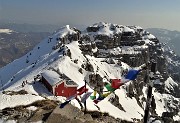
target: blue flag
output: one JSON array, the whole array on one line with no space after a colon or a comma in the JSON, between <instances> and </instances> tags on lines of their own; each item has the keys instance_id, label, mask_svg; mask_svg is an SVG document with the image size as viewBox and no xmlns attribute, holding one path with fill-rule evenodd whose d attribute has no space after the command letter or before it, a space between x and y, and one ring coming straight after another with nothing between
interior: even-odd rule
<instances>
[{"instance_id":1,"label":"blue flag","mask_svg":"<svg viewBox=\"0 0 180 123\"><path fill-rule=\"evenodd\" d=\"M61 103L60 108L64 108L71 100L69 100L63 103Z\"/></svg>"},{"instance_id":2,"label":"blue flag","mask_svg":"<svg viewBox=\"0 0 180 123\"><path fill-rule=\"evenodd\" d=\"M136 79L138 74L140 71L140 70L131 69L131 71L130 69L126 75L125 74L125 79L134 80Z\"/></svg>"},{"instance_id":3,"label":"blue flag","mask_svg":"<svg viewBox=\"0 0 180 123\"><path fill-rule=\"evenodd\" d=\"M96 99L99 100L104 100L105 97L104 96L100 96Z\"/></svg>"}]
</instances>

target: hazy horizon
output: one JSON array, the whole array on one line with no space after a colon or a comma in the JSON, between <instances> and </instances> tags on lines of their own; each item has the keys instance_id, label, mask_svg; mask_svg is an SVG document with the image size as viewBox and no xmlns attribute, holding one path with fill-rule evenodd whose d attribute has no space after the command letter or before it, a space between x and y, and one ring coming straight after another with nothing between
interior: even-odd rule
<instances>
[{"instance_id":1,"label":"hazy horizon","mask_svg":"<svg viewBox=\"0 0 180 123\"><path fill-rule=\"evenodd\" d=\"M138 25L144 28L160 28L172 30L176 30L180 31L180 25L178 24L180 21L180 17L179 13L180 9L179 4L180 6L180 0L174 0L173 1L167 0L163 0L163 2L159 0L154 0L148 1L146 0L140 1L110 0L93 0L89 1L85 0L55 0L51 1L47 0L33 0L29 1L25 0L0 0L0 22L7 22L23 24L23 23L34 24L40 24L63 25L67 24L72 25L91 25L97 22L101 21L119 24L126 25Z\"/></svg>"}]
</instances>

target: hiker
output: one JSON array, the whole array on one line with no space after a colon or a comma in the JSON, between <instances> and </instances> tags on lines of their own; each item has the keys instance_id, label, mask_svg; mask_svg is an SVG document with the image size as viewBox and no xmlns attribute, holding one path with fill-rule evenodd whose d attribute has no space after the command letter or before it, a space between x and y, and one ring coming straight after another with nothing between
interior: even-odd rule
<instances>
[{"instance_id":1,"label":"hiker","mask_svg":"<svg viewBox=\"0 0 180 123\"><path fill-rule=\"evenodd\" d=\"M25 83L26 84L29 82L26 80Z\"/></svg>"},{"instance_id":2,"label":"hiker","mask_svg":"<svg viewBox=\"0 0 180 123\"><path fill-rule=\"evenodd\" d=\"M36 76L34 76L34 81L36 81Z\"/></svg>"},{"instance_id":3,"label":"hiker","mask_svg":"<svg viewBox=\"0 0 180 123\"><path fill-rule=\"evenodd\" d=\"M24 80L22 83L22 87L24 87Z\"/></svg>"},{"instance_id":4,"label":"hiker","mask_svg":"<svg viewBox=\"0 0 180 123\"><path fill-rule=\"evenodd\" d=\"M34 76L34 85L37 80L37 76Z\"/></svg>"},{"instance_id":5,"label":"hiker","mask_svg":"<svg viewBox=\"0 0 180 123\"><path fill-rule=\"evenodd\" d=\"M63 49L63 56L65 56L65 51Z\"/></svg>"},{"instance_id":6,"label":"hiker","mask_svg":"<svg viewBox=\"0 0 180 123\"><path fill-rule=\"evenodd\" d=\"M55 95L56 98L58 96L58 92L56 92Z\"/></svg>"}]
</instances>

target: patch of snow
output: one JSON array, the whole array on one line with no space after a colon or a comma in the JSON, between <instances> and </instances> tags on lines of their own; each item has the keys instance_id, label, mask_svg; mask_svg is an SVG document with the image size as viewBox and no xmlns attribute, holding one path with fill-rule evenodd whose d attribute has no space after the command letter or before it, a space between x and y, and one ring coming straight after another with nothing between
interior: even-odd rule
<instances>
[{"instance_id":1,"label":"patch of snow","mask_svg":"<svg viewBox=\"0 0 180 123\"><path fill-rule=\"evenodd\" d=\"M108 36L109 37L113 38L114 33L115 34L119 34L122 33L123 29L122 28L121 29L119 25L115 24L108 23L102 22L98 22L100 23L96 23L92 26L89 27L99 27L99 30L96 32L88 32L88 36L89 35L90 35L90 39L93 40L93 36L100 35ZM84 34L85 36L87 33L87 32Z\"/></svg>"},{"instance_id":2,"label":"patch of snow","mask_svg":"<svg viewBox=\"0 0 180 123\"><path fill-rule=\"evenodd\" d=\"M114 36L113 35L113 31L110 30L108 26L107 27L101 28L99 30L97 33L97 34L102 35L106 35L110 37Z\"/></svg>"},{"instance_id":3,"label":"patch of snow","mask_svg":"<svg viewBox=\"0 0 180 123\"><path fill-rule=\"evenodd\" d=\"M136 29L144 29L142 27L138 26L136 26Z\"/></svg>"},{"instance_id":4,"label":"patch of snow","mask_svg":"<svg viewBox=\"0 0 180 123\"><path fill-rule=\"evenodd\" d=\"M154 89L156 88L153 88L152 93L152 94L154 97L156 105L156 109L155 110L158 115L158 116L162 116L162 113L167 111L167 104L166 106L167 103L165 99L166 98L165 95L159 93ZM147 87L143 87L143 94L146 99L147 97L147 90L148 88ZM146 103L145 101L143 104L145 109Z\"/></svg>"},{"instance_id":5,"label":"patch of snow","mask_svg":"<svg viewBox=\"0 0 180 123\"><path fill-rule=\"evenodd\" d=\"M0 119L0 123L17 123L17 121L13 120L8 120Z\"/></svg>"},{"instance_id":6,"label":"patch of snow","mask_svg":"<svg viewBox=\"0 0 180 123\"><path fill-rule=\"evenodd\" d=\"M58 38L62 38L68 34L72 35L70 34L76 34L76 32L75 31L71 29L69 25L67 25L59 29L59 31L55 32L55 36L60 37Z\"/></svg>"},{"instance_id":7,"label":"patch of snow","mask_svg":"<svg viewBox=\"0 0 180 123\"><path fill-rule=\"evenodd\" d=\"M0 105L0 109L3 109L7 107L13 107L21 105L25 105L32 104L30 103L37 101L37 100L41 100L45 99L39 96L36 96L31 94L21 95L15 95L11 96L11 95L0 94L0 101L1 99Z\"/></svg>"},{"instance_id":8,"label":"patch of snow","mask_svg":"<svg viewBox=\"0 0 180 123\"><path fill-rule=\"evenodd\" d=\"M146 123L163 123L159 120L155 120L155 118L151 118L153 117L149 118L148 122Z\"/></svg>"},{"instance_id":9,"label":"patch of snow","mask_svg":"<svg viewBox=\"0 0 180 123\"><path fill-rule=\"evenodd\" d=\"M8 29L0 29L0 33L12 34L11 33L15 31Z\"/></svg>"},{"instance_id":10,"label":"patch of snow","mask_svg":"<svg viewBox=\"0 0 180 123\"><path fill-rule=\"evenodd\" d=\"M161 116L163 112L166 112L167 111L166 107L167 108L166 104L166 100L164 100L163 95L159 93L155 92L155 89L153 89L153 94L155 101L156 105L156 109L155 110L159 117L160 116Z\"/></svg>"},{"instance_id":11,"label":"patch of snow","mask_svg":"<svg viewBox=\"0 0 180 123\"><path fill-rule=\"evenodd\" d=\"M165 90L168 92L170 92L170 90L174 90L174 87L179 85L175 82L174 81L170 76L165 82Z\"/></svg>"},{"instance_id":12,"label":"patch of snow","mask_svg":"<svg viewBox=\"0 0 180 123\"><path fill-rule=\"evenodd\" d=\"M175 116L173 116L174 121L180 121L180 112Z\"/></svg>"},{"instance_id":13,"label":"patch of snow","mask_svg":"<svg viewBox=\"0 0 180 123\"><path fill-rule=\"evenodd\" d=\"M34 111L37 110L37 107L33 106L29 106L31 107L27 107L26 109Z\"/></svg>"},{"instance_id":14,"label":"patch of snow","mask_svg":"<svg viewBox=\"0 0 180 123\"><path fill-rule=\"evenodd\" d=\"M30 122L33 123L43 123L45 121L37 121L35 122Z\"/></svg>"},{"instance_id":15,"label":"patch of snow","mask_svg":"<svg viewBox=\"0 0 180 123\"><path fill-rule=\"evenodd\" d=\"M150 44L155 43L153 42L148 39L144 38L145 44Z\"/></svg>"},{"instance_id":16,"label":"patch of snow","mask_svg":"<svg viewBox=\"0 0 180 123\"><path fill-rule=\"evenodd\" d=\"M92 48L92 52L95 53L99 50L98 49L97 47L93 49Z\"/></svg>"},{"instance_id":17,"label":"patch of snow","mask_svg":"<svg viewBox=\"0 0 180 123\"><path fill-rule=\"evenodd\" d=\"M149 40L153 39L157 39L156 38L155 36L151 34L148 34L142 37L145 39L151 39Z\"/></svg>"},{"instance_id":18,"label":"patch of snow","mask_svg":"<svg viewBox=\"0 0 180 123\"><path fill-rule=\"evenodd\" d=\"M123 48L118 47L111 49L109 49L109 52L114 55L123 54L139 54L142 52L140 51L144 49L148 47L135 46L137 45L130 47L131 46L127 46L121 47Z\"/></svg>"},{"instance_id":19,"label":"patch of snow","mask_svg":"<svg viewBox=\"0 0 180 123\"><path fill-rule=\"evenodd\" d=\"M124 26L123 32L130 32L134 33L136 32L132 29L126 26Z\"/></svg>"}]
</instances>

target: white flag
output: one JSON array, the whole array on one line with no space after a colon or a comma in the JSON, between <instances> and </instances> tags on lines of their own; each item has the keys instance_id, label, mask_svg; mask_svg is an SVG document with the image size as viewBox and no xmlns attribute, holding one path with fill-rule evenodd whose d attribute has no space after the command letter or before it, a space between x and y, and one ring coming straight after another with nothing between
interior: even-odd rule
<instances>
[{"instance_id":1,"label":"white flag","mask_svg":"<svg viewBox=\"0 0 180 123\"><path fill-rule=\"evenodd\" d=\"M87 99L93 92L88 92L86 93L85 93L81 99L81 102L84 103Z\"/></svg>"}]
</instances>

